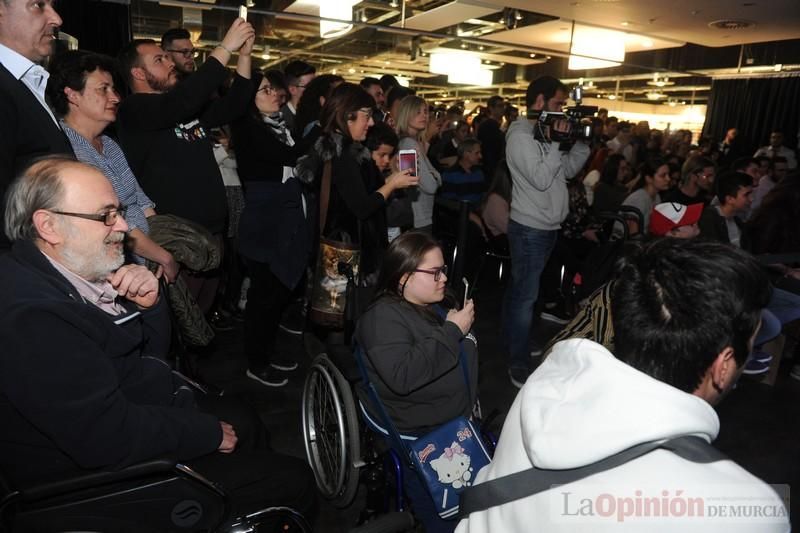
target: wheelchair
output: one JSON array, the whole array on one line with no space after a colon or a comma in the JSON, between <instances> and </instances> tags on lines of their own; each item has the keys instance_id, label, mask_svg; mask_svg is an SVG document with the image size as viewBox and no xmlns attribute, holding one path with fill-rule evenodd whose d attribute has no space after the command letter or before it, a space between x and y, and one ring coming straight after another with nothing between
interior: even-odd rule
<instances>
[{"instance_id":1,"label":"wheelchair","mask_svg":"<svg viewBox=\"0 0 800 533\"><path fill-rule=\"evenodd\" d=\"M403 459L388 443L377 424L370 420L364 406L368 401L359 384L362 378L350 346L343 344L329 344L324 352L315 357L307 374L302 395L302 426L307 460L314 474L321 495L339 509L352 505L361 482L366 485L366 506L359 519L360 527L354 531L389 533L412 530L415 518L408 512L403 492ZM484 439L492 453L498 440L492 433L482 429ZM489 427L496 413L492 413L484 422L483 428Z\"/></svg>"},{"instance_id":2,"label":"wheelchair","mask_svg":"<svg viewBox=\"0 0 800 533\"><path fill-rule=\"evenodd\" d=\"M342 509L352 505L362 480L367 487L366 506L358 520L360 525L354 532L390 533L410 530L414 525L414 518L405 508L403 497L402 462L397 453L387 447L380 437L365 428L358 412L358 395L355 385L360 379L348 346L329 345L326 353L321 353L313 360L305 381L302 397L302 425L306 454L321 495L336 507ZM391 488L387 490L388 481L393 481Z\"/></svg>"},{"instance_id":3,"label":"wheelchair","mask_svg":"<svg viewBox=\"0 0 800 533\"><path fill-rule=\"evenodd\" d=\"M311 533L311 527L299 513L287 507L272 507L241 517L230 517L230 504L224 489L185 465L164 459L137 464L119 471L90 473L79 477L50 483L23 490L13 490L0 479L3 495L0 501L0 532L46 533L65 531L95 531L121 533L208 532L228 533L267 532L286 532Z\"/></svg>"}]
</instances>

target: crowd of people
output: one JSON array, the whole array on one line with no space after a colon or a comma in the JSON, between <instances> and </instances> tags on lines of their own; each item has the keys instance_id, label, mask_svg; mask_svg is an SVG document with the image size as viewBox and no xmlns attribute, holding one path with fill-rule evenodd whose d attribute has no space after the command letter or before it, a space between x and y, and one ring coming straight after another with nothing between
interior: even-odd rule
<instances>
[{"instance_id":1,"label":"crowd of people","mask_svg":"<svg viewBox=\"0 0 800 533\"><path fill-rule=\"evenodd\" d=\"M171 313L189 354L241 318L248 378L265 387L280 388L299 375L299 362L276 349L276 336L294 314L309 315L306 290L328 266L319 242L345 243L358 251L357 284L375 295L356 325L353 340L364 350L367 370L399 431L413 439L457 416L471 416L479 391L474 301L446 295L454 219L444 204L463 201L469 206L466 277L474 282L485 248L504 250L512 266L501 317L510 382L521 390L506 420L494 462L477 476L478 484L528 468L560 469L584 466L641 442L689 434L713 441L720 425L712 408L734 385L739 373L766 373L774 356L762 348L800 315L800 270L797 265L800 189L795 156L778 130L751 157L732 128L719 145L685 131L665 132L618 120L601 109L591 120L592 135L577 139L568 120L539 121L540 113L561 111L569 89L555 77L542 76L529 83L522 112L498 95L473 112L433 105L388 75L352 83L297 60L278 70L254 70L251 56L256 30L239 17L200 65L189 32L171 28L160 40L134 39L113 58L84 50L54 54L53 41L61 21L51 1L0 0L0 132L0 191L6 195L0 263L1 338L5 348L0 360L0 469L15 488L99 469L117 469L164 454L186 462L231 492L238 515L271 505L288 505L313 518L316 506L313 475L302 461L275 453L253 408L228 398L199 394L169 367ZM749 482L765 498L771 491L729 460L722 471L661 451L615 470L608 483L626 483L637 471L670 472L660 482L689 478L706 483ZM535 495L469 516L458 531L520 531L547 511L547 497ZM610 244L640 240L642 247L578 306L567 290ZM405 491L426 531L453 531L459 523L439 518L415 472L406 468ZM548 346L531 345L535 317L567 326ZM413 165L401 169L397 154L413 154ZM609 379L627 384L610 397ZM588 455L579 444L596 442ZM752 257L770 255L762 266ZM661 413L643 421L644 411Z\"/></svg>"}]
</instances>

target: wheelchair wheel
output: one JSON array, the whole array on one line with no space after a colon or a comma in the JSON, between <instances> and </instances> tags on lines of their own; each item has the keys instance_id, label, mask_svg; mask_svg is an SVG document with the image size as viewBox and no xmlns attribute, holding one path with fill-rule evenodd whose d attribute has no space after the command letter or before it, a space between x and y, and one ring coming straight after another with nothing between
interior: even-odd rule
<instances>
[{"instance_id":1,"label":"wheelchair wheel","mask_svg":"<svg viewBox=\"0 0 800 533\"><path fill-rule=\"evenodd\" d=\"M359 474L356 462L361 460L358 418L350 384L325 354L321 354L313 361L305 382L302 401L302 418L306 452L309 463L315 476L317 485L322 495L336 506L342 508L348 506L352 501L357 491Z\"/></svg>"}]
</instances>

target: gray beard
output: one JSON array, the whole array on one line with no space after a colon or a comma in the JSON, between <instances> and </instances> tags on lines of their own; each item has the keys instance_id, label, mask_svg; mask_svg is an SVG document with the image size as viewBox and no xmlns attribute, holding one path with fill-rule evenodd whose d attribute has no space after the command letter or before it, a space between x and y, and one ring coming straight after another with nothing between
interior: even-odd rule
<instances>
[{"instance_id":1,"label":"gray beard","mask_svg":"<svg viewBox=\"0 0 800 533\"><path fill-rule=\"evenodd\" d=\"M60 253L63 264L71 271L86 280L92 282L96 282L105 280L124 264L124 250L121 246L118 251L110 255L106 251L107 245L116 242L123 242L125 233L115 232L106 239L94 253L89 254L65 244Z\"/></svg>"}]
</instances>

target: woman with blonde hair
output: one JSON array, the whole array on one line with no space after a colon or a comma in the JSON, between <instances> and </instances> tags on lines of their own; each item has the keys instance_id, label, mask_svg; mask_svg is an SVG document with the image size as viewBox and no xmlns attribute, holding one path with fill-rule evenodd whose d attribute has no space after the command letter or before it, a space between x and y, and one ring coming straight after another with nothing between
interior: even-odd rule
<instances>
[{"instance_id":1,"label":"woman with blonde hair","mask_svg":"<svg viewBox=\"0 0 800 533\"><path fill-rule=\"evenodd\" d=\"M410 191L414 222L414 228L428 233L432 233L434 199L437 191L441 184L441 176L427 156L429 146L426 137L426 131L428 124L428 106L425 100L415 95L405 96L400 103L396 119L397 132L400 139L398 150L415 150L417 154L417 176L419 180L419 186L415 189Z\"/></svg>"}]
</instances>

